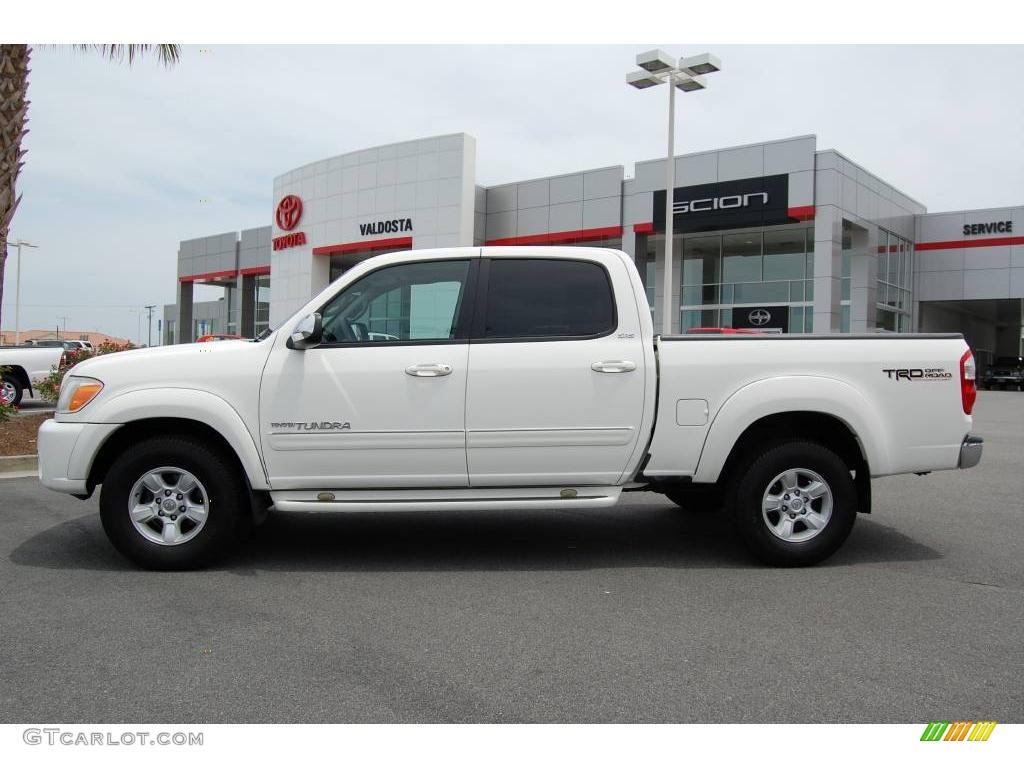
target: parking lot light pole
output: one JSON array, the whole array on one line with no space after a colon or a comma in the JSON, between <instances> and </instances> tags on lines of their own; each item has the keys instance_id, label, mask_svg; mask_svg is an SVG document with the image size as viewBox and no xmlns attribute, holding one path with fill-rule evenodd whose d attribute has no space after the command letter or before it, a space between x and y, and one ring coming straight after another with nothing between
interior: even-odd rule
<instances>
[{"instance_id":1,"label":"parking lot light pole","mask_svg":"<svg viewBox=\"0 0 1024 768\"><path fill-rule=\"evenodd\" d=\"M21 251L22 247L38 248L39 247L23 240L19 239L11 244L17 248L17 271L16 284L15 307L15 345L20 345L20 280L23 266Z\"/></svg>"},{"instance_id":2,"label":"parking lot light pole","mask_svg":"<svg viewBox=\"0 0 1024 768\"><path fill-rule=\"evenodd\" d=\"M656 49L636 55L636 63L643 69L626 74L626 83L638 89L643 89L665 83L669 83L668 132L666 167L665 243L663 273L662 334L669 335L672 331L673 304L672 299L673 213L675 175L674 170L675 88L688 92L705 89L706 85L702 75L720 71L721 65L719 59L708 52L676 60L664 51Z\"/></svg>"},{"instance_id":3,"label":"parking lot light pole","mask_svg":"<svg viewBox=\"0 0 1024 768\"><path fill-rule=\"evenodd\" d=\"M145 308L148 313L148 336L147 347L152 347L152 319L153 311L156 305L146 305Z\"/></svg>"}]
</instances>

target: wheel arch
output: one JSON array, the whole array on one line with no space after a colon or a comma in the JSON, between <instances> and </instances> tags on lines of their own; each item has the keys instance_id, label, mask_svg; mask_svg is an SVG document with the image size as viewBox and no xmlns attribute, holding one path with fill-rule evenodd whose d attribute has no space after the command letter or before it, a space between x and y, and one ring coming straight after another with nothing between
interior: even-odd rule
<instances>
[{"instance_id":1,"label":"wheel arch","mask_svg":"<svg viewBox=\"0 0 1024 768\"><path fill-rule=\"evenodd\" d=\"M89 418L102 422L121 424L102 443L91 461L87 475L89 491L101 482L117 455L136 441L158 434L175 434L193 437L216 445L234 459L253 490L265 490L269 488L264 466L254 439L237 412L220 396L197 390L157 390L151 389L132 392L114 397Z\"/></svg>"},{"instance_id":2,"label":"wheel arch","mask_svg":"<svg viewBox=\"0 0 1024 768\"><path fill-rule=\"evenodd\" d=\"M0 366L4 370L4 374L17 380L22 389L32 395L34 394L30 378L27 372L22 366L18 365L5 364Z\"/></svg>"},{"instance_id":3,"label":"wheel arch","mask_svg":"<svg viewBox=\"0 0 1024 768\"><path fill-rule=\"evenodd\" d=\"M822 435L822 425L835 427L840 434L853 438L870 473L876 475L888 474L891 464L887 450L890 440L887 427L879 415L879 409L861 392L846 382L821 376L786 376L759 380L742 387L730 396L716 412L703 445L694 478L695 483L716 483L743 436L757 435L765 423L774 423L780 428L777 437L801 437L794 429L810 429L813 435ZM796 416L791 414L813 414Z\"/></svg>"},{"instance_id":4,"label":"wheel arch","mask_svg":"<svg viewBox=\"0 0 1024 768\"><path fill-rule=\"evenodd\" d=\"M764 416L749 425L740 435L725 461L720 476L720 483L731 484L749 461L758 454L763 446L778 442L782 439L805 440L818 443L835 452L854 473L854 484L857 491L858 512L871 513L870 465L856 433L847 423L833 414L817 411L787 411Z\"/></svg>"}]
</instances>

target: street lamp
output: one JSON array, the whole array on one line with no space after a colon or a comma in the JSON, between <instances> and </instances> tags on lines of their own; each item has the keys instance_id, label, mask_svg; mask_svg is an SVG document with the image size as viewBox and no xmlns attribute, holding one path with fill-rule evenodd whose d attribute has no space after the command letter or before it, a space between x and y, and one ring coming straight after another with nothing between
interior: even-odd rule
<instances>
[{"instance_id":1,"label":"street lamp","mask_svg":"<svg viewBox=\"0 0 1024 768\"><path fill-rule=\"evenodd\" d=\"M687 92L702 90L706 87L703 75L720 71L721 65L717 57L709 53L705 53L676 60L664 51L657 49L636 55L636 63L643 69L626 74L626 83L638 89L644 89L665 83L669 83L668 138L666 173L665 248L663 274L662 334L671 335L673 314L672 297L673 195L675 182L674 163L675 88Z\"/></svg>"},{"instance_id":2,"label":"street lamp","mask_svg":"<svg viewBox=\"0 0 1024 768\"><path fill-rule=\"evenodd\" d=\"M15 327L15 344L20 345L20 281L22 269L22 260L21 251L22 247L38 248L39 247L23 240L19 239L17 241L8 244L16 247L18 256L17 265L16 292Z\"/></svg>"}]
</instances>

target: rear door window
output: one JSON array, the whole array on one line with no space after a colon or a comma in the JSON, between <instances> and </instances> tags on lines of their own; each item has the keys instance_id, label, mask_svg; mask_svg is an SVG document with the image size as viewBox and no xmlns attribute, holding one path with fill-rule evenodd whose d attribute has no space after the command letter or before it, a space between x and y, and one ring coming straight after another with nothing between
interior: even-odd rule
<instances>
[{"instance_id":1,"label":"rear door window","mask_svg":"<svg viewBox=\"0 0 1024 768\"><path fill-rule=\"evenodd\" d=\"M608 334L617 327L613 293L608 274L602 265L593 262L563 259L524 259L491 259L481 335L485 339L523 340L528 339L593 338Z\"/></svg>"}]
</instances>

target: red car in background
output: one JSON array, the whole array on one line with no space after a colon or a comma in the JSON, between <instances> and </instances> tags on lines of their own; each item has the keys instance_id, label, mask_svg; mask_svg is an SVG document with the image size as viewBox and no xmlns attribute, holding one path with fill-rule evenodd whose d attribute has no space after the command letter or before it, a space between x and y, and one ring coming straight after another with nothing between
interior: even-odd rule
<instances>
[{"instance_id":1,"label":"red car in background","mask_svg":"<svg viewBox=\"0 0 1024 768\"><path fill-rule=\"evenodd\" d=\"M755 329L739 329L727 327L695 327L686 331L687 334L743 334L758 335L763 332Z\"/></svg>"},{"instance_id":2,"label":"red car in background","mask_svg":"<svg viewBox=\"0 0 1024 768\"><path fill-rule=\"evenodd\" d=\"M205 342L227 340L250 340L246 338L238 335L221 333L216 333L212 334L205 334L196 339L196 342Z\"/></svg>"}]
</instances>

